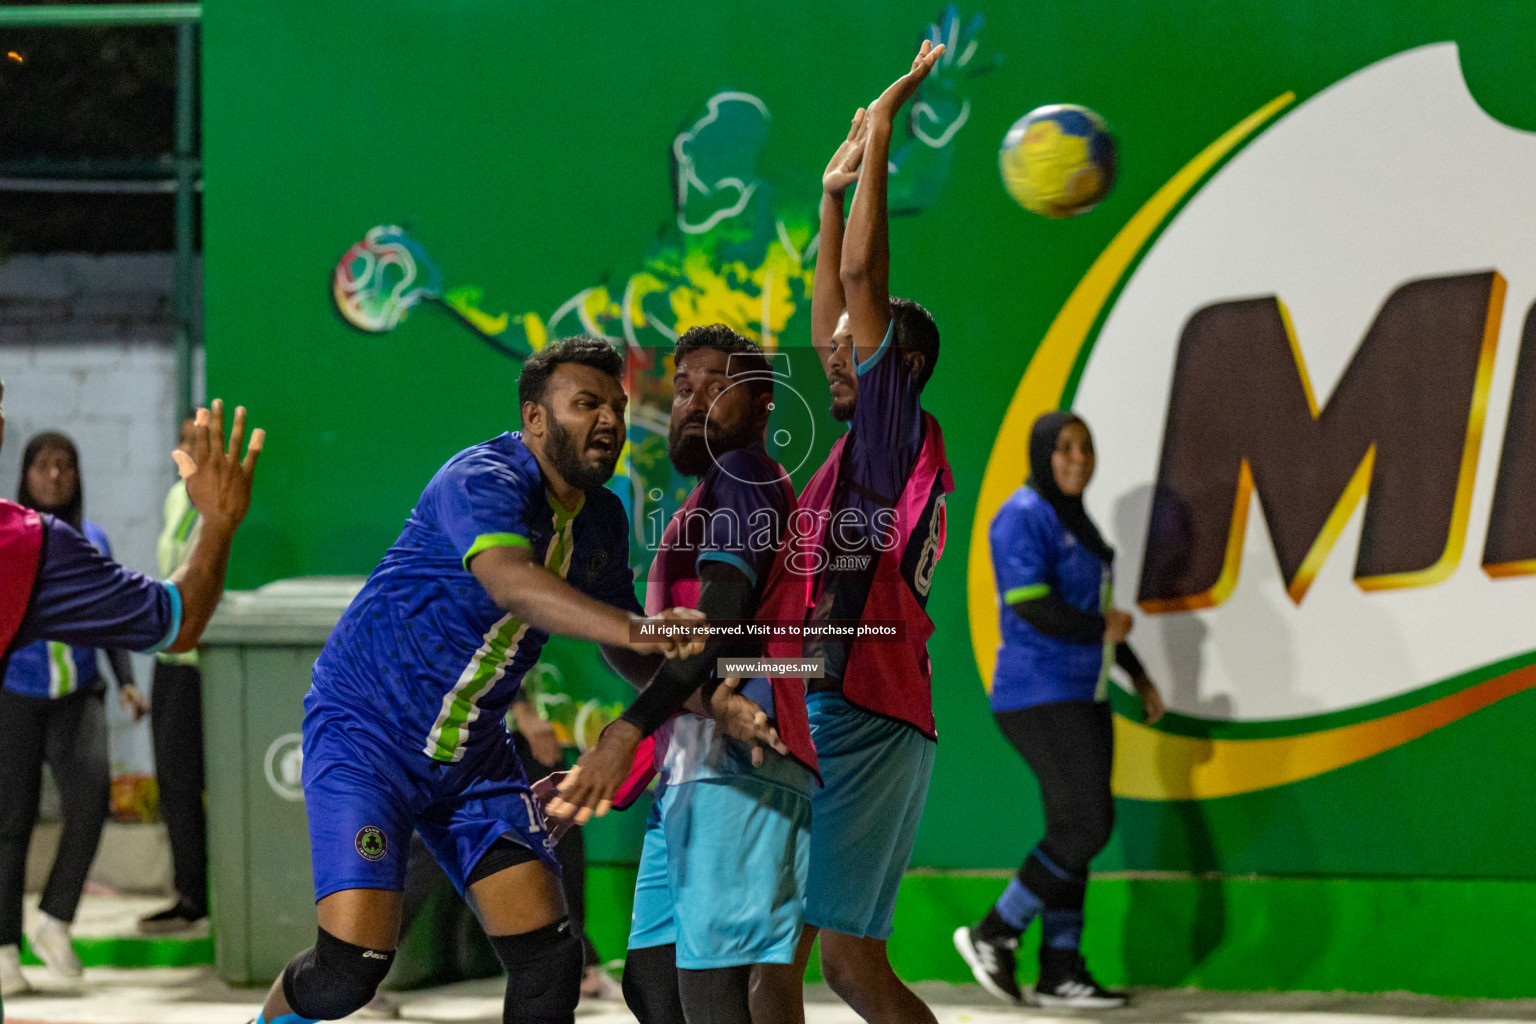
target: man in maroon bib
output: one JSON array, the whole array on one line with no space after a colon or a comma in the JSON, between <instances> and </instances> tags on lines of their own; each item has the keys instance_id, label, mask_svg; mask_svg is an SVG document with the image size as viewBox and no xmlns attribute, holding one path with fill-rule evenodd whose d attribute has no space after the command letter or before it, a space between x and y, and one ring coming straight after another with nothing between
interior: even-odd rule
<instances>
[{"instance_id":1,"label":"man in maroon bib","mask_svg":"<svg viewBox=\"0 0 1536 1024\"><path fill-rule=\"evenodd\" d=\"M223 444L223 406L217 399L211 409L198 410L191 450L174 454L191 499L205 519L204 531L183 565L169 580L161 581L136 573L105 557L89 540L57 518L0 498L0 676L12 651L37 640L150 652L192 650L221 598L232 537L249 506L253 470L265 436L257 429L242 460L245 409L237 409L227 453ZM0 872L11 875L19 892L26 859L26 844L0 844ZM20 973L18 964L0 964L0 976ZM4 414L0 405L0 443L4 433ZM5 388L0 380L0 403Z\"/></svg>"},{"instance_id":2,"label":"man in maroon bib","mask_svg":"<svg viewBox=\"0 0 1536 1024\"><path fill-rule=\"evenodd\" d=\"M944 49L925 42L911 69L860 115L826 171L811 330L830 383L833 416L850 427L799 499L820 525L808 548L819 570L809 585L806 656L824 659L825 676L809 680L808 713L825 787L813 795L811 862L799 963L804 963L819 929L824 973L835 990L866 1020L934 1021L931 1011L893 974L886 953L897 889L909 860L931 777L936 738L926 642L933 629L924 607L944 540L944 497L954 488L937 420L922 410L919 397L938 360L938 331L929 314L912 300L890 298L886 190L892 122ZM892 639L814 633L848 623L900 623L905 634ZM844 234L844 191L856 179L858 186Z\"/></svg>"},{"instance_id":3,"label":"man in maroon bib","mask_svg":"<svg viewBox=\"0 0 1536 1024\"><path fill-rule=\"evenodd\" d=\"M256 429L243 461L240 456L245 430L245 409L237 409L227 454L223 447L223 403L215 399L211 408L198 411L192 451L173 453L190 495L213 533L195 547L184 566L163 582L126 569L102 555L91 543L65 523L0 498L0 671L10 651L40 638L73 644L144 651L184 651L194 647L221 597L232 536L249 506L252 473L264 440L264 432ZM0 407L0 438L3 442L4 417Z\"/></svg>"}]
</instances>

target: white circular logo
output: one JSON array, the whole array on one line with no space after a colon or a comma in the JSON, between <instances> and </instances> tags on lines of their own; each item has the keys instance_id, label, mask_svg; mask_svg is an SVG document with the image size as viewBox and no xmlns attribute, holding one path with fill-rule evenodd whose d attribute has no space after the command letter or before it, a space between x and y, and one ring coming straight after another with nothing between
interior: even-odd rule
<instances>
[{"instance_id":1,"label":"white circular logo","mask_svg":"<svg viewBox=\"0 0 1536 1024\"><path fill-rule=\"evenodd\" d=\"M290 733L279 736L271 743L265 755L264 768L267 783L277 796L290 801L302 801L304 797L302 786L302 735L298 733Z\"/></svg>"}]
</instances>

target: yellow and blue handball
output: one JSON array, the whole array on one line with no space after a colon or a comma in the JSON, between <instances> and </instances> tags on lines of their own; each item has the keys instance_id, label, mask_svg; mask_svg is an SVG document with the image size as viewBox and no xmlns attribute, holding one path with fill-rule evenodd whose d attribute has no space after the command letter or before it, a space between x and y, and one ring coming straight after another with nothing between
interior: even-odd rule
<instances>
[{"instance_id":1,"label":"yellow and blue handball","mask_svg":"<svg viewBox=\"0 0 1536 1024\"><path fill-rule=\"evenodd\" d=\"M1000 175L1009 194L1027 210L1052 218L1064 218L1084 213L1102 200L1111 188L1115 175L1115 144L1102 117L1086 107L1069 104L1056 104L1039 107L1015 122L1004 137L999 155Z\"/></svg>"}]
</instances>

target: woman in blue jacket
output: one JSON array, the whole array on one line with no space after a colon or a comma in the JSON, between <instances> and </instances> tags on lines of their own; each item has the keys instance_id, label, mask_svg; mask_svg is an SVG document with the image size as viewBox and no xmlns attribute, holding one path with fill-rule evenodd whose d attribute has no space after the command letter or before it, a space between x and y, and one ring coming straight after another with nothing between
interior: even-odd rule
<instances>
[{"instance_id":1,"label":"woman in blue jacket","mask_svg":"<svg viewBox=\"0 0 1536 1024\"><path fill-rule=\"evenodd\" d=\"M1028 763L1041 787L1047 831L988 915L975 927L959 927L953 939L979 983L1000 999L1046 1006L1109 1007L1125 1005L1125 994L1104 989L1090 975L1079 952L1088 865L1109 840L1114 812L1110 781L1113 752L1111 717L1105 694L1111 661L1131 678L1149 724L1163 714L1161 696L1125 640L1133 620L1112 605L1112 551L1086 513L1081 496L1095 470L1094 448L1087 425L1073 413L1051 412L1036 419L1029 447L1030 478L1003 505L990 525L989 535L1000 610L1001 638L990 703L1000 729ZM1036 916L1042 920L1040 979L1027 997L1019 990L1015 974L1018 938Z\"/></svg>"},{"instance_id":2,"label":"woman in blue jacket","mask_svg":"<svg viewBox=\"0 0 1536 1024\"><path fill-rule=\"evenodd\" d=\"M110 775L104 689L96 648L39 640L12 651L0 691L0 796L0 992L10 994L28 989L18 967L26 852L37 819L42 765L49 764L60 795L64 829L42 898L38 923L29 936L32 948L52 971L77 977L82 969L68 934L109 809ZM107 537L98 525L82 518L83 498L77 448L64 434L37 434L24 449L18 504L52 515L74 527L106 557L112 557ZM121 704L137 719L147 707L134 683L129 658L122 650L107 650Z\"/></svg>"}]
</instances>

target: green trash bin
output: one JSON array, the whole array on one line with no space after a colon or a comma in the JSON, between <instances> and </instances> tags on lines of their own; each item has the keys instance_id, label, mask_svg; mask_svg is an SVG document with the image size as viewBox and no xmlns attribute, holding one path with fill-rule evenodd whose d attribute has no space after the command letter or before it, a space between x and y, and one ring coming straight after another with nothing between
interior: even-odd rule
<instances>
[{"instance_id":1,"label":"green trash bin","mask_svg":"<svg viewBox=\"0 0 1536 1024\"><path fill-rule=\"evenodd\" d=\"M363 577L313 577L278 581L249 592L227 592L200 643L206 759L211 912L217 975L232 985L266 984L276 977L295 953L313 943L316 926L307 821L300 778L302 700L310 684L312 666L332 629L363 583Z\"/></svg>"}]
</instances>

